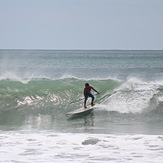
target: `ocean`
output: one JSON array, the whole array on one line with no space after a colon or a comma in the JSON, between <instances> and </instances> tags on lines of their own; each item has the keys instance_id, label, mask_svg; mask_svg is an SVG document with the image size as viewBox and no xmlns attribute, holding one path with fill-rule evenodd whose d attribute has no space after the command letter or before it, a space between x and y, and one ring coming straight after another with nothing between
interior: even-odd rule
<instances>
[{"instance_id":1,"label":"ocean","mask_svg":"<svg viewBox=\"0 0 163 163\"><path fill-rule=\"evenodd\" d=\"M51 163L55 162L62 163L72 162L93 163L102 163L106 162L113 163L139 163L161 163L163 159L163 58L163 51L159 50L0 50L0 151L0 162L5 163L29 163L38 162ZM83 91L85 83L88 83L101 93L97 95L92 91L95 96L95 101L96 107L90 114L76 118L67 117L66 113L74 110L83 107ZM91 102L89 98L88 104Z\"/></svg>"}]
</instances>

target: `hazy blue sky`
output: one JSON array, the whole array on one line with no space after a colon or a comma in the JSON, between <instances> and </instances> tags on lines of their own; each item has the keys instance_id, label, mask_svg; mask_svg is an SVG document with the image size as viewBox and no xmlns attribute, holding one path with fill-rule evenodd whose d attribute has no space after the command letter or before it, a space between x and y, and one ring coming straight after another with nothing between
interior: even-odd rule
<instances>
[{"instance_id":1,"label":"hazy blue sky","mask_svg":"<svg viewBox=\"0 0 163 163\"><path fill-rule=\"evenodd\" d=\"M0 0L0 49L144 49L142 50L151 49L157 50L163 49L163 0Z\"/></svg>"}]
</instances>

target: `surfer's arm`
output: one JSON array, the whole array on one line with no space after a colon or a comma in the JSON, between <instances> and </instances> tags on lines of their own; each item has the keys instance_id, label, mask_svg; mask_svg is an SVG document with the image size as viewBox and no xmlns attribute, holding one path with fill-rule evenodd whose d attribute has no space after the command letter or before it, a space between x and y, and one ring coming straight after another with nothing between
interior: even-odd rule
<instances>
[{"instance_id":1,"label":"surfer's arm","mask_svg":"<svg viewBox=\"0 0 163 163\"><path fill-rule=\"evenodd\" d=\"M92 89L96 92L98 93L96 94L100 94L97 90L92 87Z\"/></svg>"}]
</instances>

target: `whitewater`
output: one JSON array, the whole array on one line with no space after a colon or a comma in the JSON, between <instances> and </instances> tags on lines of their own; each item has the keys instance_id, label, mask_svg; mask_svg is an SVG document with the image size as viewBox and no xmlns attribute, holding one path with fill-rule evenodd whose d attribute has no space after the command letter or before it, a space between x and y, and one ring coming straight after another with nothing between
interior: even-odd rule
<instances>
[{"instance_id":1,"label":"whitewater","mask_svg":"<svg viewBox=\"0 0 163 163\"><path fill-rule=\"evenodd\" d=\"M0 162L23 162L27 163L34 162L92 162L90 163L99 162L147 162L162 162L163 158L162 154L163 150L163 83L163 51L149 50L138 51L118 50L0 50L0 142ZM101 93L95 96L96 109L89 115L72 119L65 114L83 106L83 91L86 81Z\"/></svg>"}]
</instances>

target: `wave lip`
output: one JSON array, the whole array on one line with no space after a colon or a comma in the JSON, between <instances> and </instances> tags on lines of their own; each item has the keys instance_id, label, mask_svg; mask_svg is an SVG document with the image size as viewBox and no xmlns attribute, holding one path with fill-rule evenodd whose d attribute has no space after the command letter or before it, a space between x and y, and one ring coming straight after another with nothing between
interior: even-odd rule
<instances>
[{"instance_id":1,"label":"wave lip","mask_svg":"<svg viewBox=\"0 0 163 163\"><path fill-rule=\"evenodd\" d=\"M132 114L138 113L140 114L146 112L150 112L153 110L154 110L159 107L159 106L162 102L162 91L160 91L161 83L148 82L144 82L135 78L132 78L127 81L122 83L119 87L116 88L114 93L103 101L100 106L102 108L101 109L109 111L115 111L121 113L134 113Z\"/></svg>"}]
</instances>

